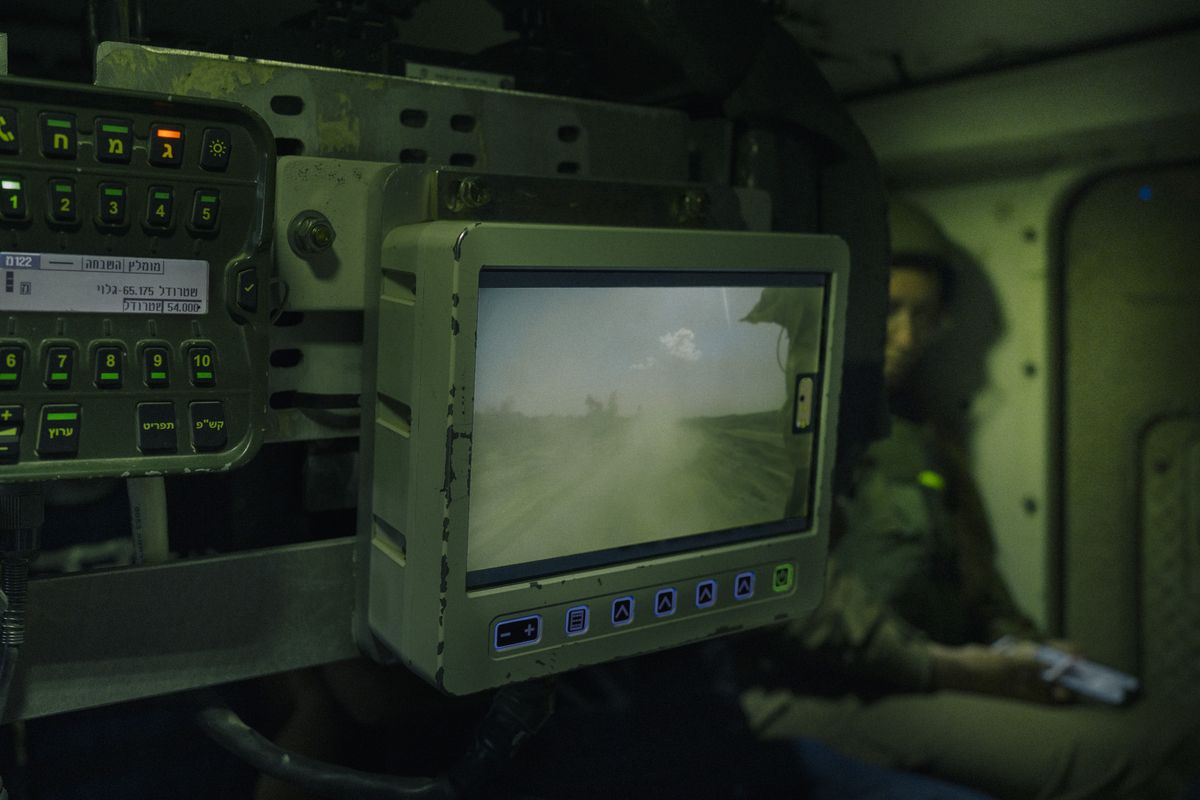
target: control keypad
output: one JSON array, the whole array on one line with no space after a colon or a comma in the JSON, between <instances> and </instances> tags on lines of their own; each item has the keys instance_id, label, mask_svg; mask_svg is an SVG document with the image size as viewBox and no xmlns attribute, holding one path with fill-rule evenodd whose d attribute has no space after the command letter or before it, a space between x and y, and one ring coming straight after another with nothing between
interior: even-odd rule
<instances>
[{"instance_id":1,"label":"control keypad","mask_svg":"<svg viewBox=\"0 0 1200 800\"><path fill-rule=\"evenodd\" d=\"M267 325L258 278L271 238L270 208L275 168L270 130L254 115L232 104L21 80L0 76L0 315L8 324L0 338L0 480L103 476L144 470L158 472L224 468L252 455L265 426Z\"/></svg>"}]
</instances>

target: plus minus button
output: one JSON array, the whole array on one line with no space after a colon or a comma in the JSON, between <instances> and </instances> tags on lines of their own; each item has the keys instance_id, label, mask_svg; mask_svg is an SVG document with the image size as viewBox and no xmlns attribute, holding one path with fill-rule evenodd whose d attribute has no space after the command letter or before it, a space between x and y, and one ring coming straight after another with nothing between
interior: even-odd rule
<instances>
[{"instance_id":1,"label":"plus minus button","mask_svg":"<svg viewBox=\"0 0 1200 800\"><path fill-rule=\"evenodd\" d=\"M502 651L514 648L536 644L541 640L541 631L542 619L540 615L528 615L521 617L504 620L496 623L493 630L493 648L497 651Z\"/></svg>"}]
</instances>

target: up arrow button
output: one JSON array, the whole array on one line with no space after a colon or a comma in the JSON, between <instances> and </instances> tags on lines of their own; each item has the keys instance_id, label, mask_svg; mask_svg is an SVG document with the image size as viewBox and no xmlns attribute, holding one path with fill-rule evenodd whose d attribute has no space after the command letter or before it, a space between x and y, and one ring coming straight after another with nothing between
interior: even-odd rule
<instances>
[{"instance_id":1,"label":"up arrow button","mask_svg":"<svg viewBox=\"0 0 1200 800\"><path fill-rule=\"evenodd\" d=\"M734 581L734 596L735 600L745 600L750 598L754 595L755 579L755 574L751 571L736 574Z\"/></svg>"},{"instance_id":2,"label":"up arrow button","mask_svg":"<svg viewBox=\"0 0 1200 800\"><path fill-rule=\"evenodd\" d=\"M672 587L659 590L655 596L655 616L660 617L670 616L676 612L676 606L677 594L676 589Z\"/></svg>"},{"instance_id":3,"label":"up arrow button","mask_svg":"<svg viewBox=\"0 0 1200 800\"><path fill-rule=\"evenodd\" d=\"M613 626L620 626L629 624L633 621L634 611L634 598L630 595L613 600L612 604L611 621Z\"/></svg>"}]
</instances>

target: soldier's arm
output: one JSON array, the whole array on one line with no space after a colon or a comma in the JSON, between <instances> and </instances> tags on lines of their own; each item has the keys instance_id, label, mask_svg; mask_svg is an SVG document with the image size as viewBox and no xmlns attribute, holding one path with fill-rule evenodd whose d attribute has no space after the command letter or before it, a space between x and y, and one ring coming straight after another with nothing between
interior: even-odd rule
<instances>
[{"instance_id":1,"label":"soldier's arm","mask_svg":"<svg viewBox=\"0 0 1200 800\"><path fill-rule=\"evenodd\" d=\"M852 574L839 570L835 561L831 561L825 597L816 612L807 620L789 625L784 636L795 649L796 659L811 665L814 661L871 684L904 691L922 691L932 688L932 654L929 641L925 635L902 619L885 604L877 600L863 583Z\"/></svg>"}]
</instances>

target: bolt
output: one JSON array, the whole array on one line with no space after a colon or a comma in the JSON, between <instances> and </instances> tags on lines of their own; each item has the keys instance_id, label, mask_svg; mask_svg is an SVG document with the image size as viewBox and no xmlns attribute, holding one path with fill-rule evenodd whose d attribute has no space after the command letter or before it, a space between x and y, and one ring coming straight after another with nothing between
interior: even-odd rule
<instances>
[{"instance_id":1,"label":"bolt","mask_svg":"<svg viewBox=\"0 0 1200 800\"><path fill-rule=\"evenodd\" d=\"M329 250L336 238L336 233L330 221L320 212L309 210L297 215L289 225L289 242L293 250L302 257L316 254Z\"/></svg>"},{"instance_id":2,"label":"bolt","mask_svg":"<svg viewBox=\"0 0 1200 800\"><path fill-rule=\"evenodd\" d=\"M456 192L452 195L448 196L446 200L446 209L452 212L457 213L470 209L476 209L490 204L492 199L490 190L486 183L479 177L467 177L458 182Z\"/></svg>"},{"instance_id":3,"label":"bolt","mask_svg":"<svg viewBox=\"0 0 1200 800\"><path fill-rule=\"evenodd\" d=\"M459 185L458 195L460 199L467 208L477 208L488 204L491 200L490 191L485 183L479 178L470 177L462 180Z\"/></svg>"}]
</instances>

